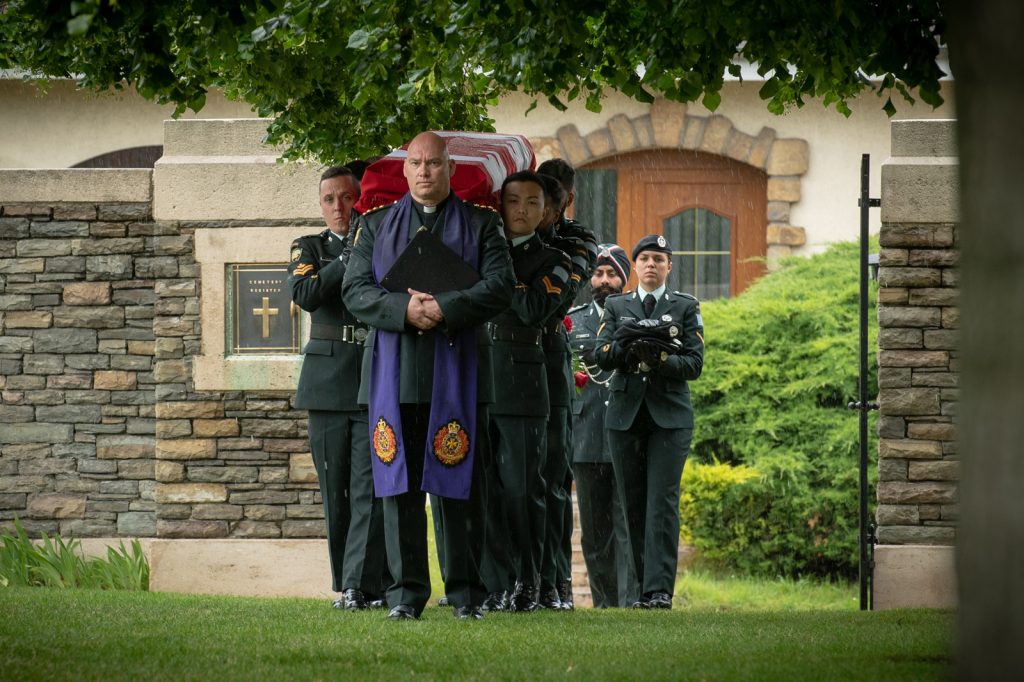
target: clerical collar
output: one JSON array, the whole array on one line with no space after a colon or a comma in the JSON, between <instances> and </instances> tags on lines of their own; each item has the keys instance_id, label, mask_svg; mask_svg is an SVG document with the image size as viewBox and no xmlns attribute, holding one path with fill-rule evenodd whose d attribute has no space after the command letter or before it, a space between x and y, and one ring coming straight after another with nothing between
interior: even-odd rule
<instances>
[{"instance_id":1,"label":"clerical collar","mask_svg":"<svg viewBox=\"0 0 1024 682\"><path fill-rule=\"evenodd\" d=\"M654 295L656 300L659 300L665 293L668 284L662 284L660 287L653 291L647 291L642 286L638 285L636 292L637 295L641 301L649 294Z\"/></svg>"},{"instance_id":2,"label":"clerical collar","mask_svg":"<svg viewBox=\"0 0 1024 682\"><path fill-rule=\"evenodd\" d=\"M510 240L513 247L516 247L532 239L535 233L531 232L530 234L522 236L515 237Z\"/></svg>"},{"instance_id":3,"label":"clerical collar","mask_svg":"<svg viewBox=\"0 0 1024 682\"><path fill-rule=\"evenodd\" d=\"M417 211L422 214L433 214L441 210L448 198L447 196L446 198L434 205L425 205L413 199L413 204Z\"/></svg>"}]
</instances>

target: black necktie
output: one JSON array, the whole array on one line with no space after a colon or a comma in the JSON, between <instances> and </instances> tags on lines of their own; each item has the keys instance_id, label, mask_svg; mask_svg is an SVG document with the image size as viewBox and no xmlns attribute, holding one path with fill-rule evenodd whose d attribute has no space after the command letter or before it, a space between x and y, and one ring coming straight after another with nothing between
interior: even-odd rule
<instances>
[{"instance_id":1,"label":"black necktie","mask_svg":"<svg viewBox=\"0 0 1024 682\"><path fill-rule=\"evenodd\" d=\"M650 318L652 314L656 304L656 300L654 294L647 294L643 301L643 306L644 314L646 318Z\"/></svg>"}]
</instances>

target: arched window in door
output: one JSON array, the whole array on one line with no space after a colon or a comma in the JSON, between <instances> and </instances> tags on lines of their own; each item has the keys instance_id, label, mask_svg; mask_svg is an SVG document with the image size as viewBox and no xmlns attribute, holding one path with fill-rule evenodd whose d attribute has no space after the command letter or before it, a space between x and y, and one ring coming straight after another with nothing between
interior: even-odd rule
<instances>
[{"instance_id":1,"label":"arched window in door","mask_svg":"<svg viewBox=\"0 0 1024 682\"><path fill-rule=\"evenodd\" d=\"M663 233L673 249L672 259L673 265L668 281L669 289L693 294L701 300L730 297L731 243L732 219L703 208L692 208L676 214L662 221Z\"/></svg>"}]
</instances>

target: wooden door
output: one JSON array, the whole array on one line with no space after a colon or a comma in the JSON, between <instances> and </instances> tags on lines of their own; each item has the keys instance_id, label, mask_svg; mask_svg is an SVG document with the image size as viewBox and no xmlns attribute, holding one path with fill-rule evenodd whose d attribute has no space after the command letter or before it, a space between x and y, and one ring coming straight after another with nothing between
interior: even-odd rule
<instances>
[{"instance_id":1,"label":"wooden door","mask_svg":"<svg viewBox=\"0 0 1024 682\"><path fill-rule=\"evenodd\" d=\"M581 221L603 222L605 238L612 236L629 252L642 235L664 234L673 248L673 270L669 286L705 299L738 294L765 271L766 239L766 175L759 170L720 156L683 150L659 150L615 156L584 167L581 175L592 173L606 185L610 184L609 170L615 172L615 197L609 202L607 189L598 197L581 192L579 198L594 205L576 209ZM614 228L607 227L613 212ZM635 278L631 276L630 287L635 286Z\"/></svg>"}]
</instances>

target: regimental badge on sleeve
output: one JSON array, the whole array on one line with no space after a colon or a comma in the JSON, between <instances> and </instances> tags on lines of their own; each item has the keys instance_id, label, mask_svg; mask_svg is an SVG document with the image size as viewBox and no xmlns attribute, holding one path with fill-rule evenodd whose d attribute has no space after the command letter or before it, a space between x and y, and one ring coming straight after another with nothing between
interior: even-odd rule
<instances>
[{"instance_id":1,"label":"regimental badge on sleeve","mask_svg":"<svg viewBox=\"0 0 1024 682\"><path fill-rule=\"evenodd\" d=\"M290 259L292 262L300 260L301 255L301 248L297 244L293 244L290 253Z\"/></svg>"}]
</instances>

